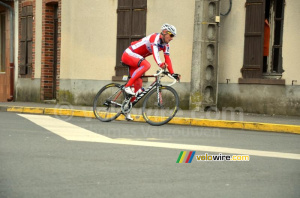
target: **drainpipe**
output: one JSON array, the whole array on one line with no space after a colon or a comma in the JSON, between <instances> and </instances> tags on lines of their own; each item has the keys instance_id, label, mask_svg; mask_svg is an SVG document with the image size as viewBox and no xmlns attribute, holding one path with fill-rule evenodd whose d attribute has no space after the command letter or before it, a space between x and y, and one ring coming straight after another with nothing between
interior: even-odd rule
<instances>
[{"instance_id":1,"label":"drainpipe","mask_svg":"<svg viewBox=\"0 0 300 198\"><path fill-rule=\"evenodd\" d=\"M1 5L9 9L10 13L10 97L6 100L11 101L13 101L14 89L14 31L13 22L14 24L13 17L14 19L13 15L14 9L9 5L0 1L0 5Z\"/></svg>"}]
</instances>

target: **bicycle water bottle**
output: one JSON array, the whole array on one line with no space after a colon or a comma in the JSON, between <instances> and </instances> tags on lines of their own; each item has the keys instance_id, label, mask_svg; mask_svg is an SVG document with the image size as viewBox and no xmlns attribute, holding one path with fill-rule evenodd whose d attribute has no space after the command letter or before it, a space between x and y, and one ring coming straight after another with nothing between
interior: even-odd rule
<instances>
[{"instance_id":1,"label":"bicycle water bottle","mask_svg":"<svg viewBox=\"0 0 300 198\"><path fill-rule=\"evenodd\" d=\"M137 96L146 90L142 87L143 88L141 88L136 92L136 96Z\"/></svg>"}]
</instances>

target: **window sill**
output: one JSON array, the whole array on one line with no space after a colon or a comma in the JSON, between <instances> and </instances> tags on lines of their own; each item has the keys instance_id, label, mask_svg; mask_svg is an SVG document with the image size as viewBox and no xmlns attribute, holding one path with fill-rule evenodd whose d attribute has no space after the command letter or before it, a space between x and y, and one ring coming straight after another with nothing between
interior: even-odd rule
<instances>
[{"instance_id":1,"label":"window sill","mask_svg":"<svg viewBox=\"0 0 300 198\"><path fill-rule=\"evenodd\" d=\"M18 78L33 78L31 74L27 74L23 75L24 74L20 75L19 74Z\"/></svg>"},{"instance_id":2,"label":"window sill","mask_svg":"<svg viewBox=\"0 0 300 198\"><path fill-rule=\"evenodd\" d=\"M239 78L238 83L241 84L256 84L273 85L285 85L285 79L268 79L254 78L250 78L242 79L244 78Z\"/></svg>"},{"instance_id":3,"label":"window sill","mask_svg":"<svg viewBox=\"0 0 300 198\"><path fill-rule=\"evenodd\" d=\"M123 76L113 76L112 79L112 81L120 81L127 82L123 80ZM148 78L146 77L142 77L143 82L148 82Z\"/></svg>"}]
</instances>

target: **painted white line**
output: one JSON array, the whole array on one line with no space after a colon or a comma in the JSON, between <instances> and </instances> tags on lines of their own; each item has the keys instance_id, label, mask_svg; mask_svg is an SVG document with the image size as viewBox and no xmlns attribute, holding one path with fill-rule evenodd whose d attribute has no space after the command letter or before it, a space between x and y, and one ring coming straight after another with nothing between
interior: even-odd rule
<instances>
[{"instance_id":1,"label":"painted white line","mask_svg":"<svg viewBox=\"0 0 300 198\"><path fill-rule=\"evenodd\" d=\"M90 131L85 129L69 123L49 116L42 115L22 114L18 114L18 115L23 117L40 126L64 138L68 140L79 141L104 141L111 140L111 139L107 137Z\"/></svg>"},{"instance_id":2,"label":"painted white line","mask_svg":"<svg viewBox=\"0 0 300 198\"><path fill-rule=\"evenodd\" d=\"M104 143L110 143L114 144L131 145L139 146L156 147L163 148L176 149L187 150L196 151L213 152L217 153L238 154L251 155L255 156L268 157L278 158L293 159L300 160L300 154L288 153L277 152L265 151L254 150L242 149L233 148L219 147L206 146L196 145L181 144L167 143L158 142L136 141L115 141L113 140L109 142L101 142Z\"/></svg>"},{"instance_id":3,"label":"painted white line","mask_svg":"<svg viewBox=\"0 0 300 198\"><path fill-rule=\"evenodd\" d=\"M68 140L77 141L95 142L104 143L115 144L128 145L141 146L174 149L189 150L219 153L236 154L240 154L254 156L268 157L289 159L293 159L300 160L300 154L265 151L255 150L241 149L233 148L219 147L196 145L178 144L170 143L156 142L142 141L138 141L127 139L112 139L107 137L90 131L66 122L52 117L43 115L39 115L19 114L21 116L50 131Z\"/></svg>"}]
</instances>

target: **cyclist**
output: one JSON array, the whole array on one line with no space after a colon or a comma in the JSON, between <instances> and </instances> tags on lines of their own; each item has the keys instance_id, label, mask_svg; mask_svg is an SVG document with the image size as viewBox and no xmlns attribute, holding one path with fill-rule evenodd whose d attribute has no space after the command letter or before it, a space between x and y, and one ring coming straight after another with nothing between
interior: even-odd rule
<instances>
[{"instance_id":1,"label":"cyclist","mask_svg":"<svg viewBox=\"0 0 300 198\"><path fill-rule=\"evenodd\" d=\"M173 40L176 35L176 28L172 25L166 23L161 26L161 33L154 33L145 37L138 41L132 42L130 46L125 50L122 56L122 62L130 66L129 70L131 78L126 84L124 89L127 94L134 96L136 91L138 91L142 86L142 79L140 78L146 71L150 69L151 64L144 58L152 54L156 63L159 67L163 69L167 68L171 75L179 81L180 75L174 73L171 60L169 56L169 48L170 50L169 42ZM162 62L159 56L159 51L163 50L164 54L165 62ZM126 120L133 120L128 112L126 116ZM133 85L135 92L131 88Z\"/></svg>"}]
</instances>

